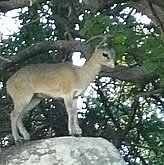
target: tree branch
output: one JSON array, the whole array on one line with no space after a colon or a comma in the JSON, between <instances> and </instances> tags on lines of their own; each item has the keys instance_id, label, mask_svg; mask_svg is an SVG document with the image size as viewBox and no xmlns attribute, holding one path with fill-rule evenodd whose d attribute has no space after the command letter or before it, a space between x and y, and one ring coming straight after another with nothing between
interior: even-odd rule
<instances>
[{"instance_id":1,"label":"tree branch","mask_svg":"<svg viewBox=\"0 0 164 165\"><path fill-rule=\"evenodd\" d=\"M6 13L7 12L11 10L25 7L29 7L31 4L32 1L34 4L39 4L47 1L45 0L0 0L0 12Z\"/></svg>"},{"instance_id":2,"label":"tree branch","mask_svg":"<svg viewBox=\"0 0 164 165\"><path fill-rule=\"evenodd\" d=\"M150 97L151 96L164 94L164 88L159 88L159 89L151 91L143 92L139 93L136 97L137 98L142 97L147 98L145 97Z\"/></svg>"},{"instance_id":3,"label":"tree branch","mask_svg":"<svg viewBox=\"0 0 164 165\"><path fill-rule=\"evenodd\" d=\"M121 131L123 129L121 129L119 121L116 119L112 112L113 111L110 111L108 106L107 103L108 102L106 98L103 93L103 92L100 88L100 84L99 79L96 79L95 83L98 89L97 90L98 95L99 94L101 101L102 102L104 107L105 113L108 113L111 119L111 120L116 128Z\"/></svg>"},{"instance_id":4,"label":"tree branch","mask_svg":"<svg viewBox=\"0 0 164 165\"><path fill-rule=\"evenodd\" d=\"M103 67L102 69L102 73L101 71L100 76L107 76L107 77L109 76L115 79L117 79L125 81L131 82L137 85L138 88L143 89L146 84L155 80L158 78L158 75L155 73L154 72L150 73L145 73L141 67L131 67L133 68L119 65L114 68Z\"/></svg>"},{"instance_id":5,"label":"tree branch","mask_svg":"<svg viewBox=\"0 0 164 165\"><path fill-rule=\"evenodd\" d=\"M16 63L18 63L22 62L27 59L31 58L39 54L46 52L50 50L63 49L73 50L76 51L78 50L85 51L86 44L82 42L78 41L72 41L59 40L55 41L43 41L30 46L27 48L17 53L18 54L10 57L10 58L8 57L8 61L13 61L9 63L2 61L1 60L0 70L5 70L12 66ZM1 57L6 59L7 59L7 57Z\"/></svg>"},{"instance_id":6,"label":"tree branch","mask_svg":"<svg viewBox=\"0 0 164 165\"><path fill-rule=\"evenodd\" d=\"M157 2L153 0L145 0L138 2L130 1L126 3L130 6L128 7L132 7L136 9L137 9L138 12L142 12L142 14L144 14L148 16L154 23L157 26L164 26L164 12L163 8L164 4L164 0L162 3L162 0L160 4L159 1L159 0L157 1L159 2ZM154 10L152 13L152 10L150 6L151 3L153 7L153 10L154 8L156 14L154 16ZM158 18L156 17L158 14ZM159 21L160 19L160 23Z\"/></svg>"},{"instance_id":7,"label":"tree branch","mask_svg":"<svg viewBox=\"0 0 164 165\"><path fill-rule=\"evenodd\" d=\"M139 98L135 98L132 104L131 109L132 110L129 117L129 120L124 130L124 136L122 137L125 137L128 133L129 131L132 127L133 122L138 108L140 103L139 102Z\"/></svg>"},{"instance_id":8,"label":"tree branch","mask_svg":"<svg viewBox=\"0 0 164 165\"><path fill-rule=\"evenodd\" d=\"M23 62L27 59L31 58L42 53L48 52L50 50L63 49L75 51L79 51L84 52L85 56L90 56L86 53L88 53L88 46L86 41L84 44L84 42L72 40L68 41L64 40L58 40L56 41L43 41L30 46L19 52L15 55L9 57L5 56L6 57L2 56L0 58L6 60L1 60L0 63L0 71L6 70L7 69L13 66L17 63ZM100 76L112 77L114 79L119 79L119 80L131 82L135 84L140 88L142 89L146 84L155 80L158 78L158 75L154 73L146 73L139 67L134 67L132 68L124 66L119 65L114 68L103 67Z\"/></svg>"}]
</instances>

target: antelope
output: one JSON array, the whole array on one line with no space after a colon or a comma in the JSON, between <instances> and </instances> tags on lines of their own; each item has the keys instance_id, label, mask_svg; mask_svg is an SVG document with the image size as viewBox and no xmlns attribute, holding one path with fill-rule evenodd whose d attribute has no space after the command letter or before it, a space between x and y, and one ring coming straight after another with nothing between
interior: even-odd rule
<instances>
[{"instance_id":1,"label":"antelope","mask_svg":"<svg viewBox=\"0 0 164 165\"><path fill-rule=\"evenodd\" d=\"M83 133L79 126L76 107L78 96L82 95L91 82L101 70L101 66L104 65L113 68L114 66L114 54L112 49L104 48L95 48L91 55L90 59L82 66L80 67L68 63L50 64L34 64L26 66L22 68L15 73L8 79L7 84L7 92L11 97L14 105L14 109L10 115L12 134L15 142L19 142L23 140L30 140L30 135L25 128L22 120L24 116L24 114L28 112L41 102L41 100L45 98L50 97L55 99L60 98L64 99L64 101L68 116L68 131L71 136L79 136Z\"/></svg>"}]
</instances>

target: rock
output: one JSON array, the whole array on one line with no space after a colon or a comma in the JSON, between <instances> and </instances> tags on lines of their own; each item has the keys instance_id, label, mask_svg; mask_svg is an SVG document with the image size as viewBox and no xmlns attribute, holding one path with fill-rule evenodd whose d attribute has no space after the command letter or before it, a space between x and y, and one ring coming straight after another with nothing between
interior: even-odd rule
<instances>
[{"instance_id":1,"label":"rock","mask_svg":"<svg viewBox=\"0 0 164 165\"><path fill-rule=\"evenodd\" d=\"M10 148L3 151L2 152L0 159L0 165L125 165L125 163L114 146L106 140L101 138L81 137L58 137L60 138L42 139L44 140L34 141L28 142L22 145L18 146L14 146Z\"/></svg>"}]
</instances>

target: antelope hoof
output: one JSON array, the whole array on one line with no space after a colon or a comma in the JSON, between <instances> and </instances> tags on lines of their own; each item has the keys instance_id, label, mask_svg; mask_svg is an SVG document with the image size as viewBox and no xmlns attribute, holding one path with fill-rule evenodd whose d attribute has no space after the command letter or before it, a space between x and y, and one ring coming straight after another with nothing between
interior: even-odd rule
<instances>
[{"instance_id":1,"label":"antelope hoof","mask_svg":"<svg viewBox=\"0 0 164 165\"><path fill-rule=\"evenodd\" d=\"M24 139L17 139L16 141L15 139L15 144L18 145L20 145L24 143L23 140Z\"/></svg>"},{"instance_id":2,"label":"antelope hoof","mask_svg":"<svg viewBox=\"0 0 164 165\"><path fill-rule=\"evenodd\" d=\"M72 136L77 137L82 137L82 134L75 134Z\"/></svg>"},{"instance_id":3,"label":"antelope hoof","mask_svg":"<svg viewBox=\"0 0 164 165\"><path fill-rule=\"evenodd\" d=\"M77 137L81 137L82 135L82 131L80 127L79 128L75 128L75 130L73 131L71 131L70 135L73 136Z\"/></svg>"},{"instance_id":4,"label":"antelope hoof","mask_svg":"<svg viewBox=\"0 0 164 165\"><path fill-rule=\"evenodd\" d=\"M31 139L30 134L26 134L26 137L25 135L23 140L26 141L30 141Z\"/></svg>"},{"instance_id":5,"label":"antelope hoof","mask_svg":"<svg viewBox=\"0 0 164 165\"><path fill-rule=\"evenodd\" d=\"M75 132L70 134L70 135L74 137L82 137L82 134L76 133Z\"/></svg>"},{"instance_id":6,"label":"antelope hoof","mask_svg":"<svg viewBox=\"0 0 164 165\"><path fill-rule=\"evenodd\" d=\"M14 138L15 143L16 145L21 143L22 142L22 138L18 135L17 136L13 136Z\"/></svg>"}]
</instances>

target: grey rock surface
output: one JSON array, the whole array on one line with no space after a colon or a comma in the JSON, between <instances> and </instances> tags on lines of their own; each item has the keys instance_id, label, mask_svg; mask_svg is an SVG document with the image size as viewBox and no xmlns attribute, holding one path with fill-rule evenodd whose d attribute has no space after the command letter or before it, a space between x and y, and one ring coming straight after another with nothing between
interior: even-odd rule
<instances>
[{"instance_id":1,"label":"grey rock surface","mask_svg":"<svg viewBox=\"0 0 164 165\"><path fill-rule=\"evenodd\" d=\"M125 165L125 163L115 147L110 143L106 140L102 138L80 137L58 137L60 138L43 139L43 140L28 142L22 145L12 147L8 149L1 152L0 163L0 165Z\"/></svg>"}]
</instances>

